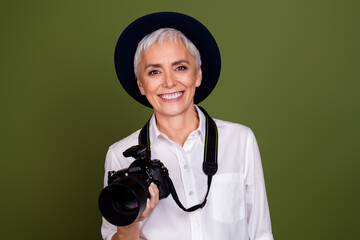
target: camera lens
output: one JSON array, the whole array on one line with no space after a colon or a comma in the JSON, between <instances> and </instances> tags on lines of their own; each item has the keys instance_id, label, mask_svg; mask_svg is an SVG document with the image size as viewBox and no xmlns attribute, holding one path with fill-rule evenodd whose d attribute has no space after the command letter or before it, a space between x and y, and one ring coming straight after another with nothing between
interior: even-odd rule
<instances>
[{"instance_id":1,"label":"camera lens","mask_svg":"<svg viewBox=\"0 0 360 240\"><path fill-rule=\"evenodd\" d=\"M146 202L149 197L148 189L148 185L144 178L144 176L140 175L135 175L137 176L128 177L117 180L112 183L103 189L99 197L99 207L101 212L103 216L106 220L114 225L119 226L125 226L130 224L136 220L142 213L146 206Z\"/></svg>"},{"instance_id":2,"label":"camera lens","mask_svg":"<svg viewBox=\"0 0 360 240\"><path fill-rule=\"evenodd\" d=\"M116 185L111 188L111 199L113 208L119 213L121 214L128 215L128 213L133 213L131 212L136 211L139 205L138 204L136 197L132 191L128 188L124 186L118 185Z\"/></svg>"}]
</instances>

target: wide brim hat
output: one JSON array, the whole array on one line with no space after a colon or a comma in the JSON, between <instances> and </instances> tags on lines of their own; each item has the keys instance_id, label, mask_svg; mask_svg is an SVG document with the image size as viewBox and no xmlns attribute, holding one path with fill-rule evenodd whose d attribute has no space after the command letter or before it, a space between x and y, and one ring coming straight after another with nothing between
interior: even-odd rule
<instances>
[{"instance_id":1,"label":"wide brim hat","mask_svg":"<svg viewBox=\"0 0 360 240\"><path fill-rule=\"evenodd\" d=\"M134 57L138 44L145 36L161 28L173 28L182 32L196 47L199 50L201 58L202 80L201 86L197 87L194 98L194 103L197 104L204 100L212 91L216 85L220 74L221 66L221 61L220 52L216 42L212 35L204 25L195 19L187 15L174 12L160 12L147 15L140 18L131 23L121 34L117 42L115 50L115 67L118 78L123 87L129 95L142 104L146 106L151 107L145 96L140 93L134 72L134 64L133 66Z\"/></svg>"}]
</instances>

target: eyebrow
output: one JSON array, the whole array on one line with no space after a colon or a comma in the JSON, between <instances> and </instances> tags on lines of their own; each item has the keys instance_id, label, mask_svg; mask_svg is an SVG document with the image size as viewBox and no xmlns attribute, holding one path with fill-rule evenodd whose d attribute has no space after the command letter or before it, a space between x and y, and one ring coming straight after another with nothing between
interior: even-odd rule
<instances>
[{"instance_id":1,"label":"eyebrow","mask_svg":"<svg viewBox=\"0 0 360 240\"><path fill-rule=\"evenodd\" d=\"M182 63L186 63L188 64L190 63L186 60L179 60L174 62L173 61L172 66L174 66Z\"/></svg>"},{"instance_id":2,"label":"eyebrow","mask_svg":"<svg viewBox=\"0 0 360 240\"><path fill-rule=\"evenodd\" d=\"M188 64L190 63L186 60L179 60L174 62L170 65L174 66L182 63L186 63ZM152 67L159 68L161 67L161 64L149 64L145 66L145 69Z\"/></svg>"},{"instance_id":3,"label":"eyebrow","mask_svg":"<svg viewBox=\"0 0 360 240\"><path fill-rule=\"evenodd\" d=\"M145 69L152 67L158 68L162 66L159 64L149 64L145 66Z\"/></svg>"}]
</instances>

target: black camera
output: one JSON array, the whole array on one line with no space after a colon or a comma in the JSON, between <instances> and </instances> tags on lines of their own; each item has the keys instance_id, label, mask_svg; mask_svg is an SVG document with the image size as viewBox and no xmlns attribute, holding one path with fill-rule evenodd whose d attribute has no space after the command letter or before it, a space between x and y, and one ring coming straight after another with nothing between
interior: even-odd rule
<instances>
[{"instance_id":1,"label":"black camera","mask_svg":"<svg viewBox=\"0 0 360 240\"><path fill-rule=\"evenodd\" d=\"M157 186L159 190L159 199L167 198L170 193L169 185L168 182L170 178L167 169L160 160L151 160L150 155L145 145L136 145L123 152L124 157L133 157L135 160L128 168L117 171L108 171L108 186L103 189L99 197L99 207L102 215L107 221L117 226L125 226L130 224L136 220L141 215L145 208L147 200L150 196L148 190L150 183L154 182Z\"/></svg>"}]
</instances>

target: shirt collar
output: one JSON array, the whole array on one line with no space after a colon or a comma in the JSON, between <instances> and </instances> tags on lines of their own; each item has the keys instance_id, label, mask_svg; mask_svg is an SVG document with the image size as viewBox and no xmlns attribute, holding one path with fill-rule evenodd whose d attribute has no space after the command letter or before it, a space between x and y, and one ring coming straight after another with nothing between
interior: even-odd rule
<instances>
[{"instance_id":1,"label":"shirt collar","mask_svg":"<svg viewBox=\"0 0 360 240\"><path fill-rule=\"evenodd\" d=\"M156 125L156 118L154 112L150 120L149 127L149 133L150 143L154 143L154 142L158 137L162 135L162 134L158 129Z\"/></svg>"},{"instance_id":2,"label":"shirt collar","mask_svg":"<svg viewBox=\"0 0 360 240\"><path fill-rule=\"evenodd\" d=\"M197 130L201 135L201 139L204 143L205 140L206 130L206 118L203 112L195 105L194 105L199 117L199 126Z\"/></svg>"},{"instance_id":3,"label":"shirt collar","mask_svg":"<svg viewBox=\"0 0 360 240\"><path fill-rule=\"evenodd\" d=\"M199 125L197 129L191 133L190 132L190 136L196 134L200 134L201 138L201 139L204 143L205 138L206 130L205 124L206 126L206 118L202 111L195 105L194 104L195 109L198 114L199 118ZM162 136L167 139L169 138L164 134L160 132L156 125L156 119L155 114L153 114L150 120L149 128L150 142L150 143L154 143L156 139L157 139L161 136Z\"/></svg>"}]
</instances>

